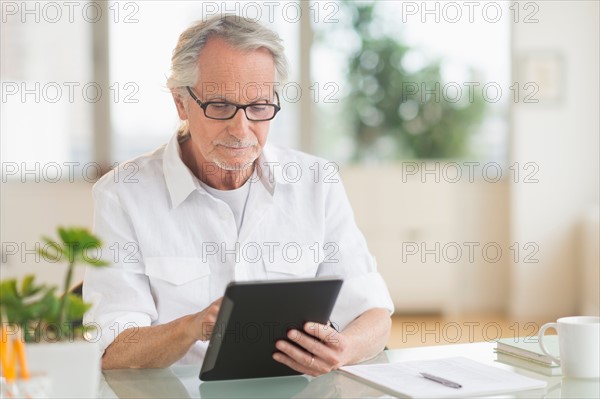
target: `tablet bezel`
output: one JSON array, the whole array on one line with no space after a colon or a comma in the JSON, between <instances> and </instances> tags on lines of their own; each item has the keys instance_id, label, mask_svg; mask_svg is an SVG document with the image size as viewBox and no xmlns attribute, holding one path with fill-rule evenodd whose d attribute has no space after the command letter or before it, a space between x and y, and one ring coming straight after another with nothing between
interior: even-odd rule
<instances>
[{"instance_id":1,"label":"tablet bezel","mask_svg":"<svg viewBox=\"0 0 600 399\"><path fill-rule=\"evenodd\" d=\"M339 277L319 277L306 279L275 280L232 282L227 287L202 366L199 377L203 381L211 381L296 375L301 374L272 359L272 354L276 351L275 342L280 339L287 339L284 332L292 328L301 329L305 322L312 321L327 324L343 282ZM248 326L257 324L261 329L259 341L253 341L244 332L244 325Z\"/></svg>"}]
</instances>

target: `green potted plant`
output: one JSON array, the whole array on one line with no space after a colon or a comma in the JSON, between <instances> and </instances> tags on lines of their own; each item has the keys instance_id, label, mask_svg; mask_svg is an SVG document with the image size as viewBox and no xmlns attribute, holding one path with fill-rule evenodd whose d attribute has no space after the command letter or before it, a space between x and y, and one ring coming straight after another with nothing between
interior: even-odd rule
<instances>
[{"instance_id":1,"label":"green potted plant","mask_svg":"<svg viewBox=\"0 0 600 399\"><path fill-rule=\"evenodd\" d=\"M82 326L82 317L91 305L84 302L80 294L72 291L73 271L76 265L86 265L94 267L102 267L108 264L100 258L102 244L101 240L84 228L74 227L58 227L59 240L55 240L48 237L42 237L44 244L38 251L42 258L51 263L68 263L62 289L52 285L36 283L35 275L26 275L20 281L15 278L0 281L0 315L2 322L11 326L19 326L18 330L27 344L27 357L32 372L38 372L48 375L52 380L52 397L92 397L97 394L100 372L100 354L99 347L92 338L91 343L83 339L86 333L97 336L98 332L92 334L93 326Z\"/></svg>"}]
</instances>

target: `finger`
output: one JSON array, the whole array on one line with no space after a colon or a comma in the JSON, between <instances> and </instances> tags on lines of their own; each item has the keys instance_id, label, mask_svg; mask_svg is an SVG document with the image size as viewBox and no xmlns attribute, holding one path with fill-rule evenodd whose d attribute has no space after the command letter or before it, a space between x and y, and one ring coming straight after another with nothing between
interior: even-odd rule
<instances>
[{"instance_id":1,"label":"finger","mask_svg":"<svg viewBox=\"0 0 600 399\"><path fill-rule=\"evenodd\" d=\"M214 320L212 320L207 318L203 318L202 320L201 318L200 340L207 341L210 339L215 329L215 325Z\"/></svg>"},{"instance_id":2,"label":"finger","mask_svg":"<svg viewBox=\"0 0 600 399\"><path fill-rule=\"evenodd\" d=\"M287 334L288 338L293 342L299 345L303 348L310 353L320 353L328 348L320 341L314 337L296 329L291 329Z\"/></svg>"},{"instance_id":3,"label":"finger","mask_svg":"<svg viewBox=\"0 0 600 399\"><path fill-rule=\"evenodd\" d=\"M286 354L282 352L275 352L272 356L274 360L287 366L292 369L301 373L316 377L324 373L315 368L311 368L301 364Z\"/></svg>"},{"instance_id":4,"label":"finger","mask_svg":"<svg viewBox=\"0 0 600 399\"><path fill-rule=\"evenodd\" d=\"M205 308L200 312L213 313L217 314L219 310L223 300L223 297L220 297Z\"/></svg>"},{"instance_id":5,"label":"finger","mask_svg":"<svg viewBox=\"0 0 600 399\"><path fill-rule=\"evenodd\" d=\"M303 372L311 375L316 371L319 375L327 372L331 370L331 365L326 362L319 356L312 352L308 352L289 342L284 340L281 340L276 343L276 348L286 355L299 366L303 368Z\"/></svg>"},{"instance_id":6,"label":"finger","mask_svg":"<svg viewBox=\"0 0 600 399\"><path fill-rule=\"evenodd\" d=\"M219 298L212 302L211 306L215 306L220 307L224 298L223 296Z\"/></svg>"},{"instance_id":7,"label":"finger","mask_svg":"<svg viewBox=\"0 0 600 399\"><path fill-rule=\"evenodd\" d=\"M339 343L339 339L338 332L330 325L324 325L319 323L313 322L306 322L303 327L305 332L310 335L314 337L324 343L328 346L334 346Z\"/></svg>"},{"instance_id":8,"label":"finger","mask_svg":"<svg viewBox=\"0 0 600 399\"><path fill-rule=\"evenodd\" d=\"M222 304L223 297L221 297L213 302L206 308L207 314L211 315L215 319L219 312Z\"/></svg>"},{"instance_id":9,"label":"finger","mask_svg":"<svg viewBox=\"0 0 600 399\"><path fill-rule=\"evenodd\" d=\"M275 352L272 356L273 359L278 362L281 363L294 370L304 374L308 374L309 371L304 367L300 365L295 361L285 354L281 352Z\"/></svg>"},{"instance_id":10,"label":"finger","mask_svg":"<svg viewBox=\"0 0 600 399\"><path fill-rule=\"evenodd\" d=\"M321 345L322 345L318 352L310 350L313 353L318 353L320 358L324 364L330 365L334 370L345 364L343 359L348 350L344 335L331 326L310 322L309 323L305 323L304 328L307 332L307 336L318 338Z\"/></svg>"},{"instance_id":11,"label":"finger","mask_svg":"<svg viewBox=\"0 0 600 399\"><path fill-rule=\"evenodd\" d=\"M276 348L287 355L291 358L298 363L307 367L311 367L314 362L314 355L311 353L306 351L299 348L295 345L288 342L284 340L280 340L276 342Z\"/></svg>"}]
</instances>

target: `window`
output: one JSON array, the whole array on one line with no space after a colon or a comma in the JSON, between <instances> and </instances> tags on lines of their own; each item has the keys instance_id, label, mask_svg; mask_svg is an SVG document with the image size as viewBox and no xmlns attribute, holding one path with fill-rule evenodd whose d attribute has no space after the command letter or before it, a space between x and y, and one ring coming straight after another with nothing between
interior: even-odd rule
<instances>
[{"instance_id":1,"label":"window","mask_svg":"<svg viewBox=\"0 0 600 399\"><path fill-rule=\"evenodd\" d=\"M329 19L312 23L316 36L313 52L312 68L314 83L324 89L316 108L318 121L315 125L318 152L325 157L339 161L378 162L412 158L473 158L502 162L506 159L508 130L506 119L511 92L510 84L509 17L508 2L480 2L467 4L459 2L329 2ZM313 2L313 8L321 2Z\"/></svg>"},{"instance_id":2,"label":"window","mask_svg":"<svg viewBox=\"0 0 600 399\"><path fill-rule=\"evenodd\" d=\"M1 44L1 78L2 82L1 123L1 152L3 164L3 174L13 175L14 169L41 174L45 166L52 165L53 171L46 170L50 178L60 177L62 170L57 170L54 166L58 165L63 169L65 162L76 162L82 164L92 160L92 114L94 105L106 91L94 81L92 74L92 22L96 17L97 8L86 7L87 3L71 3L71 11L60 2L2 2Z\"/></svg>"},{"instance_id":3,"label":"window","mask_svg":"<svg viewBox=\"0 0 600 399\"><path fill-rule=\"evenodd\" d=\"M396 104L394 112L408 125L423 115L419 96L433 89L440 102L458 109L464 102L452 103L459 94L463 100L473 88L484 108L482 119L466 142L465 157L502 161L506 158L507 111L513 91L509 83L509 4L504 2L478 2L471 15L463 3L425 2L307 2L121 1L103 3L81 2L3 2L1 75L2 81L2 158L5 163L27 163L26 168L42 168L44 163L59 163L64 167L64 162L121 162L164 144L179 124L172 98L165 84L169 71L171 54L180 33L193 22L207 16L231 12L258 20L277 31L283 39L290 65L290 80L279 90L283 109L272 122L270 139L273 143L304 149L337 161L377 162L415 156L414 151L405 151L406 141L398 140L389 132L376 132L382 112L372 105L381 99L382 83L369 76L369 65L380 68L381 48L359 50L366 38L376 44L391 38L406 51L395 61L410 76L419 76L418 72L433 64L439 65L439 81L406 81L417 93L411 100ZM352 23L364 7L373 9L371 21L360 33ZM352 57L364 68L361 74L352 75Z\"/></svg>"},{"instance_id":4,"label":"window","mask_svg":"<svg viewBox=\"0 0 600 399\"><path fill-rule=\"evenodd\" d=\"M108 8L121 10L121 18L118 22L110 21L110 73L112 85L119 96L111 104L112 126L112 162L120 162L153 149L166 142L178 127L179 121L171 94L166 87L166 80L170 72L171 55L180 34L195 21L211 15L233 12L252 19L259 20L279 33L284 41L291 68L290 83L280 89L283 109L271 123L270 141L282 145L296 146L298 142L297 111L299 98L295 90L299 52L299 22L295 22L282 13L287 1L278 5L262 3L195 1L152 1L148 2L111 2ZM294 17L296 5L288 6L289 17Z\"/></svg>"}]
</instances>

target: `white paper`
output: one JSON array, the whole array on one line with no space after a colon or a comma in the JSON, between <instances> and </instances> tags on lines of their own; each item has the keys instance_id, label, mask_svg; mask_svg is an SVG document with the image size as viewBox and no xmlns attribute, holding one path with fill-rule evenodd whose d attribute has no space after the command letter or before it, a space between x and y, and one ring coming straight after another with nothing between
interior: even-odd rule
<instances>
[{"instance_id":1,"label":"white paper","mask_svg":"<svg viewBox=\"0 0 600 399\"><path fill-rule=\"evenodd\" d=\"M520 391L547 387L546 381L531 378L505 370L484 364L462 357L454 357L434 360L401 362L397 363L378 364L347 366L339 369L363 380L392 391L396 394L417 398L422 397L459 397ZM422 371L460 384L462 388L451 388L425 378L421 376Z\"/></svg>"}]
</instances>

